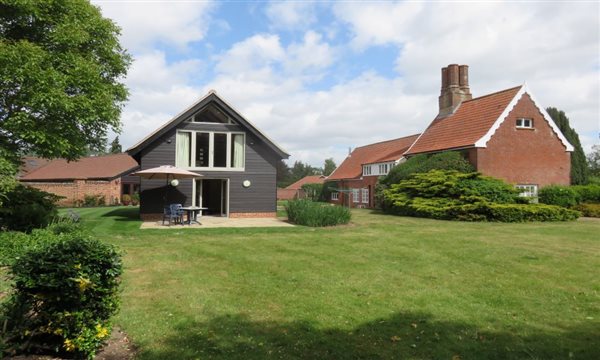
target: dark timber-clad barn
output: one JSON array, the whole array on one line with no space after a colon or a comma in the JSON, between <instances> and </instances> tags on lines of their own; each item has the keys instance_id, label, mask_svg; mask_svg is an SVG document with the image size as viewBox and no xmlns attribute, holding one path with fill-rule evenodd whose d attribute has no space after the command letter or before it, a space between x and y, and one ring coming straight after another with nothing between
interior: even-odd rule
<instances>
[{"instance_id":1,"label":"dark timber-clad barn","mask_svg":"<svg viewBox=\"0 0 600 360\"><path fill-rule=\"evenodd\" d=\"M140 212L142 219L155 219L162 216L164 203L163 195L168 191L168 202L199 206L209 208L203 214L210 215L236 217L274 217L276 213L276 164L281 160L290 156L215 93L211 91L207 95L132 147L126 151L139 163L142 170L164 165L172 165L201 174L201 178L180 180L178 187L166 186L165 181L142 179L140 193Z\"/></svg>"}]
</instances>

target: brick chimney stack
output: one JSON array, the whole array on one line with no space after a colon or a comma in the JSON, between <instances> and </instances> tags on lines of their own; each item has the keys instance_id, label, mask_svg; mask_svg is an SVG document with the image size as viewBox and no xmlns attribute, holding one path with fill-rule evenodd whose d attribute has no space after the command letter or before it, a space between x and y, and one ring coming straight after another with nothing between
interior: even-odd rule
<instances>
[{"instance_id":1,"label":"brick chimney stack","mask_svg":"<svg viewBox=\"0 0 600 360\"><path fill-rule=\"evenodd\" d=\"M445 116L452 113L462 101L469 100L472 98L470 91L468 79L468 65L463 65L451 64L441 70L442 78L442 82L441 93L439 97L439 112L438 116Z\"/></svg>"}]
</instances>

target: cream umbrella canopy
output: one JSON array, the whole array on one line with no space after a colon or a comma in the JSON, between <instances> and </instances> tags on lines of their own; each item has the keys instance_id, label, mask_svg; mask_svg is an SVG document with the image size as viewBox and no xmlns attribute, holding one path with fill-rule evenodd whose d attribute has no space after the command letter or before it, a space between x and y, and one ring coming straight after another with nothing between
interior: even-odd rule
<instances>
[{"instance_id":1,"label":"cream umbrella canopy","mask_svg":"<svg viewBox=\"0 0 600 360\"><path fill-rule=\"evenodd\" d=\"M139 171L132 174L132 175L147 179L165 179L167 188L164 199L165 205L167 204L168 196L168 187L171 181L177 179L195 178L202 177L202 175L170 165L163 165L158 167L157 167Z\"/></svg>"}]
</instances>

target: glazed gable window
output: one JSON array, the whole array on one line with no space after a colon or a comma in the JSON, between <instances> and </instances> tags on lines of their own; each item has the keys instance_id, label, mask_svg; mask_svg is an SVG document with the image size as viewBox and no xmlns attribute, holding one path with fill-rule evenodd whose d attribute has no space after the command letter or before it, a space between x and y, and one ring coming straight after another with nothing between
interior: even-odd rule
<instances>
[{"instance_id":1,"label":"glazed gable window","mask_svg":"<svg viewBox=\"0 0 600 360\"><path fill-rule=\"evenodd\" d=\"M516 121L516 127L519 128L533 128L533 120L528 118L518 118Z\"/></svg>"},{"instance_id":2,"label":"glazed gable window","mask_svg":"<svg viewBox=\"0 0 600 360\"><path fill-rule=\"evenodd\" d=\"M179 131L176 136L176 167L192 169L243 170L245 163L245 135L242 133L228 133L196 131Z\"/></svg>"}]
</instances>

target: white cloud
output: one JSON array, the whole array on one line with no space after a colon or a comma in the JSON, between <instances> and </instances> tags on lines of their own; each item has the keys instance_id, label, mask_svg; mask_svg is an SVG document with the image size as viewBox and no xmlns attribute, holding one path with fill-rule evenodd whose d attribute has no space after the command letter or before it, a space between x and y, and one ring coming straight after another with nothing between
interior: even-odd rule
<instances>
[{"instance_id":1,"label":"white cloud","mask_svg":"<svg viewBox=\"0 0 600 360\"><path fill-rule=\"evenodd\" d=\"M277 29L285 29L289 30L296 29L305 29L316 22L317 18L315 12L315 3L307 1L302 2L296 1L283 2L273 1L266 6L265 13L271 22L272 26Z\"/></svg>"},{"instance_id":2,"label":"white cloud","mask_svg":"<svg viewBox=\"0 0 600 360\"><path fill-rule=\"evenodd\" d=\"M213 3L208 1L198 2L131 2L127 1L119 2L97 0L93 2L100 7L104 16L111 18L122 28L122 43L129 50L135 52L151 49L156 43L184 49L189 43L202 40L205 36L209 26L211 10L215 7Z\"/></svg>"}]
</instances>

